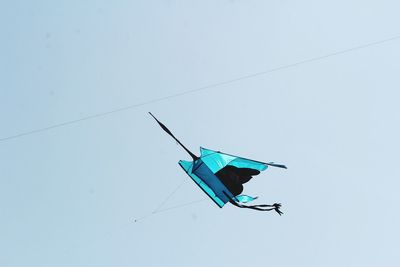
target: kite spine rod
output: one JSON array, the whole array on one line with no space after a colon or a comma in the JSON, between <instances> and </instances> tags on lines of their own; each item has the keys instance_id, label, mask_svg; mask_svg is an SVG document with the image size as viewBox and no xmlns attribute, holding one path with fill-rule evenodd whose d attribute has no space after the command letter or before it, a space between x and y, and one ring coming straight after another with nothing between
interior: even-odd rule
<instances>
[{"instance_id":1,"label":"kite spine rod","mask_svg":"<svg viewBox=\"0 0 400 267\"><path fill-rule=\"evenodd\" d=\"M182 146L185 151L195 160L200 159L195 155L182 144L172 133L166 126L162 123L150 112L148 112L157 122L163 130L171 136L178 144Z\"/></svg>"},{"instance_id":2,"label":"kite spine rod","mask_svg":"<svg viewBox=\"0 0 400 267\"><path fill-rule=\"evenodd\" d=\"M273 162L264 162L258 161L251 159L253 161L263 164L274 167L282 168L286 169L288 168L284 165L280 164L276 164ZM230 156L236 157L238 156L230 155L232 154L223 153ZM246 158L241 158L244 159L248 159Z\"/></svg>"},{"instance_id":3,"label":"kite spine rod","mask_svg":"<svg viewBox=\"0 0 400 267\"><path fill-rule=\"evenodd\" d=\"M286 169L288 168L284 165L280 164L269 163L265 163L266 165L274 167L282 168Z\"/></svg>"}]
</instances>

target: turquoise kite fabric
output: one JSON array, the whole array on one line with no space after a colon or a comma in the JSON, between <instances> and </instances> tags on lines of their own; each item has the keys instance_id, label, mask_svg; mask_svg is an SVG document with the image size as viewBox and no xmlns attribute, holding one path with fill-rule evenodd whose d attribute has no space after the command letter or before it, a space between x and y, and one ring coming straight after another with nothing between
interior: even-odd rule
<instances>
[{"instance_id":1,"label":"turquoise kite fabric","mask_svg":"<svg viewBox=\"0 0 400 267\"><path fill-rule=\"evenodd\" d=\"M223 207L231 199L243 203L247 203L257 198L254 197L243 195L234 196L224 184L215 174L226 166L233 166L241 168L249 168L261 171L265 170L269 167L265 163L254 161L247 159L226 154L221 152L215 151L200 147L201 157L197 160L192 162L183 160L179 161L179 164L198 186L220 207ZM228 195L227 197L224 192Z\"/></svg>"},{"instance_id":2,"label":"turquoise kite fabric","mask_svg":"<svg viewBox=\"0 0 400 267\"><path fill-rule=\"evenodd\" d=\"M262 171L266 170L269 166L283 168L287 169L285 165L276 164L272 162L266 163L215 151L201 147L200 150L201 155L198 157L191 152L174 136L166 126L159 121L149 112L150 115L157 121L161 128L177 141L189 154L193 160L191 161L180 160L179 164L183 169L191 178L211 199L215 204L221 208L228 202L237 207L246 208L262 211L266 211L275 210L279 215L283 214L280 210L281 204L277 203L270 205L266 204L250 205L244 205L258 198L242 194L243 188L243 184L247 182Z\"/></svg>"}]
</instances>

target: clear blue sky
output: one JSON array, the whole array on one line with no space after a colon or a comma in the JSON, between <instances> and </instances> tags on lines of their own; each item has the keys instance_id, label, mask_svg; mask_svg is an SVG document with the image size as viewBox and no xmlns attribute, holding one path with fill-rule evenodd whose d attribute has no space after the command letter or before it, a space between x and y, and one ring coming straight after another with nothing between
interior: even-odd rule
<instances>
[{"instance_id":1,"label":"clear blue sky","mask_svg":"<svg viewBox=\"0 0 400 267\"><path fill-rule=\"evenodd\" d=\"M63 267L160 266L182 267L195 266L400 266L399 172L397 165L400 142L399 81L400 39L229 84L176 97L106 116L39 133L0 142L0 267L26 267L59 266ZM240 1L26 1L2 1L0 8L0 138L179 93L196 88L400 35L399 2L394 0L370 1ZM261 203L282 202L284 216L236 208L229 205L222 209L207 201L160 213L134 224L133 219L149 214L185 179L184 185L162 206L166 208L206 198L180 168L176 161L189 158L148 116L147 111L152 111L189 147L197 153L200 146L265 161L273 161L286 164L289 170L270 169L246 185L245 193L258 196Z\"/></svg>"}]
</instances>

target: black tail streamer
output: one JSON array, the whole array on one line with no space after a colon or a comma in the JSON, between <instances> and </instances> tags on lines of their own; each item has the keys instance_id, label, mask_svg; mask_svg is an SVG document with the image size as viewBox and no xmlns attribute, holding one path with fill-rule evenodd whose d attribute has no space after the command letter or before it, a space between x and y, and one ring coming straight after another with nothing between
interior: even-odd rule
<instances>
[{"instance_id":1,"label":"black tail streamer","mask_svg":"<svg viewBox=\"0 0 400 267\"><path fill-rule=\"evenodd\" d=\"M224 191L223 193L229 198L229 202L235 206L241 208L246 208L261 211L270 211L274 210L281 216L283 213L284 212L280 211L281 205L280 203L275 203L271 205L267 204L251 205L244 205L237 202L233 199L231 199Z\"/></svg>"}]
</instances>

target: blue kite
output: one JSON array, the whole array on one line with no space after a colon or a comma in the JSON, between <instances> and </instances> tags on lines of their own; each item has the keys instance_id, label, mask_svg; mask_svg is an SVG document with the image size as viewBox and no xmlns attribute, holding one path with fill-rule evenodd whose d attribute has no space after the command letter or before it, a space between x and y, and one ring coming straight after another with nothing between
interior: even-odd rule
<instances>
[{"instance_id":1,"label":"blue kite","mask_svg":"<svg viewBox=\"0 0 400 267\"><path fill-rule=\"evenodd\" d=\"M189 153L194 161L188 161L180 160L179 164L183 169L200 188L213 200L215 204L221 208L228 202L240 208L247 208L262 211L268 211L275 210L279 215L284 214L280 211L281 203L275 203L271 205L266 204L252 205L245 205L245 204L258 198L241 194L243 191L243 184L249 181L254 175L258 175L262 171L266 170L269 166L283 168L288 168L284 165L276 164L272 162L268 163L252 160L200 147L201 157L197 156L190 151L173 135L169 129L156 118L150 111L149 114L156 120L163 130L169 134L180 145Z\"/></svg>"}]
</instances>

